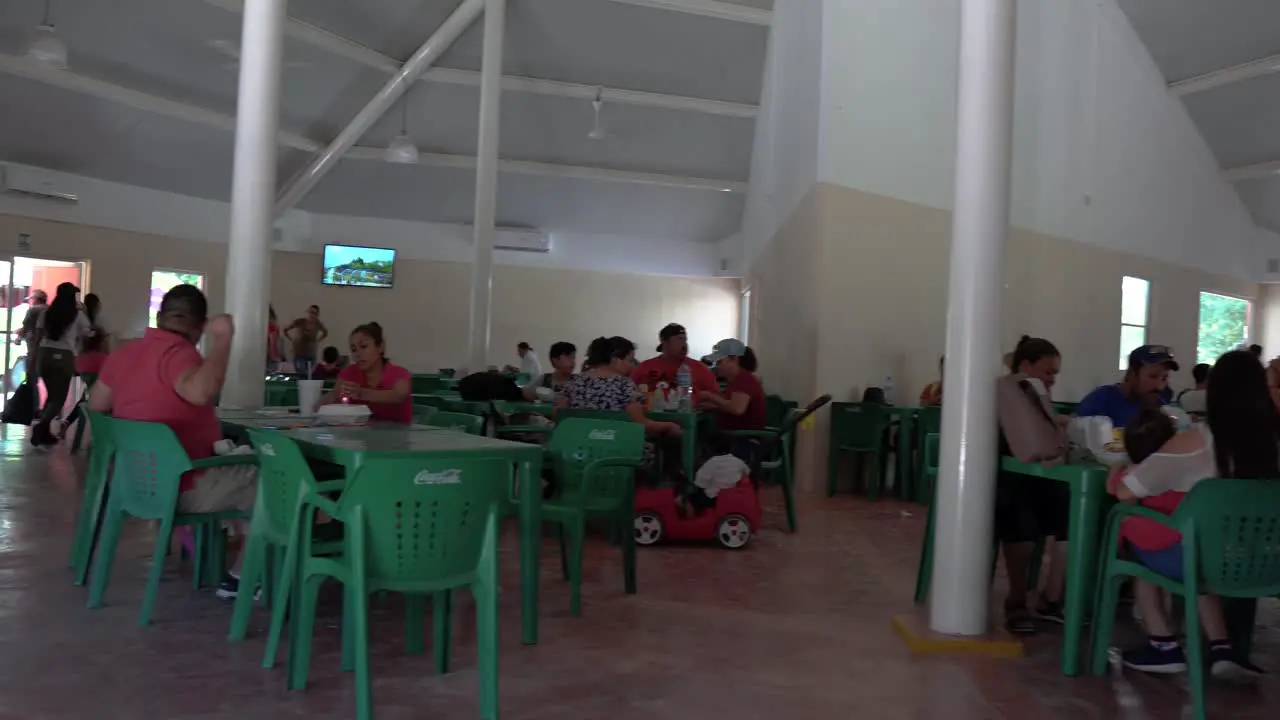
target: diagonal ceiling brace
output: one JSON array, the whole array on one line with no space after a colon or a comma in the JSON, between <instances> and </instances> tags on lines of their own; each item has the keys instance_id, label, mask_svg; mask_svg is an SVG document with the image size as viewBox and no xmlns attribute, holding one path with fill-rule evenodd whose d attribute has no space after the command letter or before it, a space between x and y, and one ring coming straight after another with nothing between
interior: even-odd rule
<instances>
[{"instance_id":1,"label":"diagonal ceiling brace","mask_svg":"<svg viewBox=\"0 0 1280 720\"><path fill-rule=\"evenodd\" d=\"M314 157L305 169L291 180L278 196L275 207L276 217L291 208L311 191L342 157L395 102L399 100L424 71L442 55L481 14L484 6L483 0L465 0L388 81L383 87L323 151Z\"/></svg>"}]
</instances>

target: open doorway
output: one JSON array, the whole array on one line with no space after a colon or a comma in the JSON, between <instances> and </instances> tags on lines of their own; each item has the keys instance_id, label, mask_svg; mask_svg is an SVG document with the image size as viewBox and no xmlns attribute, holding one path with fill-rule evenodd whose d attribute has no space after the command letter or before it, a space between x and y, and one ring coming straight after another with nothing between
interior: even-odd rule
<instances>
[{"instance_id":1,"label":"open doorway","mask_svg":"<svg viewBox=\"0 0 1280 720\"><path fill-rule=\"evenodd\" d=\"M0 256L0 302L4 303L0 311L0 328L3 332L3 378L0 382L3 392L0 396L0 408L8 401L27 376L29 366L35 362L27 357L26 338L33 328L35 316L31 311L40 306L39 295L42 291L47 299L52 299L58 286L64 282L71 282L85 291L85 262L69 261L21 256ZM45 393L40 387L40 404L44 403Z\"/></svg>"}]
</instances>

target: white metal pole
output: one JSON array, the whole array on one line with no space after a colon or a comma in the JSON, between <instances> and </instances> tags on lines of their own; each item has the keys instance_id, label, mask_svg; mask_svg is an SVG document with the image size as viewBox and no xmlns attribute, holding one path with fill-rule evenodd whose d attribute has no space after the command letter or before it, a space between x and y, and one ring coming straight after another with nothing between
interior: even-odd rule
<instances>
[{"instance_id":1,"label":"white metal pole","mask_svg":"<svg viewBox=\"0 0 1280 720\"><path fill-rule=\"evenodd\" d=\"M315 156L307 167L290 181L280 193L275 205L276 215L282 214L300 201L368 130L418 79L470 26L479 15L485 0L463 0L462 4L450 15L423 45L413 54L325 149Z\"/></svg>"},{"instance_id":2,"label":"white metal pole","mask_svg":"<svg viewBox=\"0 0 1280 720\"><path fill-rule=\"evenodd\" d=\"M962 0L953 231L950 261L948 321L940 473L936 501L934 562L929 625L937 633L979 636L988 630L991 555L996 474L998 469L994 358L999 351L1003 248L1008 234L1016 24L1015 0Z\"/></svg>"},{"instance_id":3,"label":"white metal pole","mask_svg":"<svg viewBox=\"0 0 1280 720\"><path fill-rule=\"evenodd\" d=\"M226 273L226 309L233 315L237 326L226 380L221 397L223 404L257 408L263 403L271 244L273 233L273 204L275 195L280 74L287 0L247 0L243 14L229 246Z\"/></svg>"},{"instance_id":4,"label":"white metal pole","mask_svg":"<svg viewBox=\"0 0 1280 720\"><path fill-rule=\"evenodd\" d=\"M474 255L470 312L469 372L477 372L487 368L491 322L492 264L497 195L501 86L506 0L485 0L483 47L481 75L474 231Z\"/></svg>"}]
</instances>

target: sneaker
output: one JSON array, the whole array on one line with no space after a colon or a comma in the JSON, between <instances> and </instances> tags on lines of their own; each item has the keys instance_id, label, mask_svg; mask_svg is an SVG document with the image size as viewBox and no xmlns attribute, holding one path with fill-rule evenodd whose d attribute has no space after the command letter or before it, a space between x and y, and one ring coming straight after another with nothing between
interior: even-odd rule
<instances>
[{"instance_id":1,"label":"sneaker","mask_svg":"<svg viewBox=\"0 0 1280 720\"><path fill-rule=\"evenodd\" d=\"M1255 680L1265 672L1245 658L1239 658L1229 644L1209 647L1209 659L1210 673L1214 678L1231 682L1239 682Z\"/></svg>"},{"instance_id":2,"label":"sneaker","mask_svg":"<svg viewBox=\"0 0 1280 720\"><path fill-rule=\"evenodd\" d=\"M1034 612L1035 617L1040 620L1061 625L1065 625L1065 616L1062 602L1042 601L1036 605Z\"/></svg>"},{"instance_id":3,"label":"sneaker","mask_svg":"<svg viewBox=\"0 0 1280 720\"><path fill-rule=\"evenodd\" d=\"M1185 672L1187 668L1186 656L1181 646L1174 644L1170 647L1158 647L1148 642L1139 648L1122 653L1122 661L1125 666L1144 672L1158 674L1173 674Z\"/></svg>"},{"instance_id":4,"label":"sneaker","mask_svg":"<svg viewBox=\"0 0 1280 720\"><path fill-rule=\"evenodd\" d=\"M239 578L228 573L224 577L216 591L216 597L223 599L234 599L238 596L239 584Z\"/></svg>"},{"instance_id":5,"label":"sneaker","mask_svg":"<svg viewBox=\"0 0 1280 720\"><path fill-rule=\"evenodd\" d=\"M215 592L217 597L223 599L234 599L238 596L239 584L239 578L233 575L227 574ZM257 587L254 593L254 599L258 601L261 597L261 587Z\"/></svg>"}]
</instances>

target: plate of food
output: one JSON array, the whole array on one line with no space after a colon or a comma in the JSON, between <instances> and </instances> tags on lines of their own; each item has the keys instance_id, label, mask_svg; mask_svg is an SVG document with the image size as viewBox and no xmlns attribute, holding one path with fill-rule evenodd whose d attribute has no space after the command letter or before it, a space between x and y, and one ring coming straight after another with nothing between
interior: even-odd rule
<instances>
[{"instance_id":1,"label":"plate of food","mask_svg":"<svg viewBox=\"0 0 1280 720\"><path fill-rule=\"evenodd\" d=\"M1104 464L1111 466L1127 464L1129 460L1122 440L1114 440L1104 444L1101 448L1093 452L1095 459Z\"/></svg>"}]
</instances>

